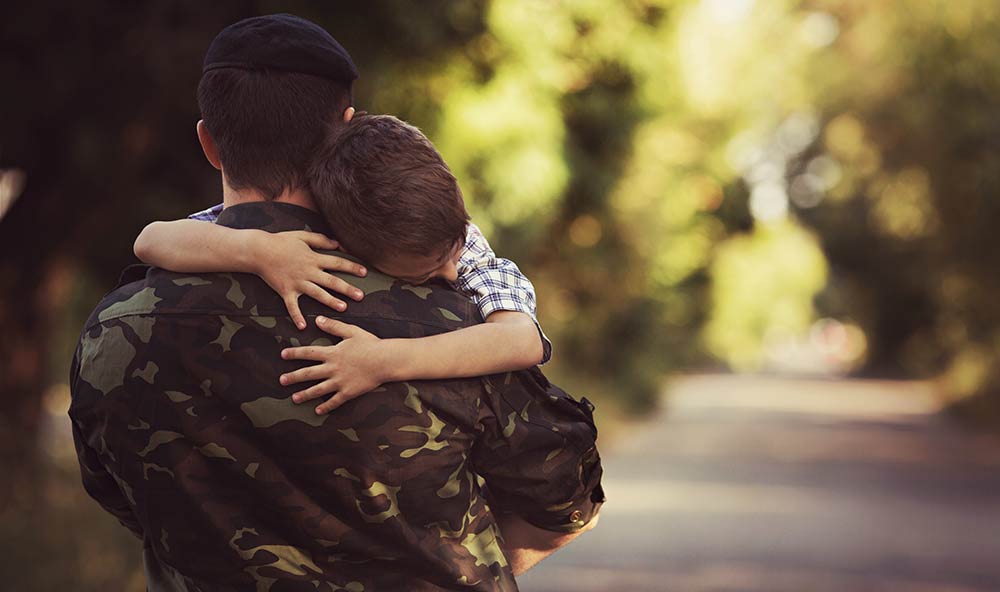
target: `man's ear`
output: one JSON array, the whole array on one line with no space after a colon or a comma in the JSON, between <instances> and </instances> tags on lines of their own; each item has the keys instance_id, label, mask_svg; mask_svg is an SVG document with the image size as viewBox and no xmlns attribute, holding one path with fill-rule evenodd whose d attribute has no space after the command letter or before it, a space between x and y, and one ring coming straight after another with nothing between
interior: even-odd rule
<instances>
[{"instance_id":1,"label":"man's ear","mask_svg":"<svg viewBox=\"0 0 1000 592\"><path fill-rule=\"evenodd\" d=\"M355 114L355 108L352 106L345 109L343 116L343 122L345 123L350 122L353 118Z\"/></svg>"},{"instance_id":2,"label":"man's ear","mask_svg":"<svg viewBox=\"0 0 1000 592\"><path fill-rule=\"evenodd\" d=\"M218 150L214 140L208 130L203 120L199 120L196 127L197 135L205 156L212 166L218 170L222 171L222 165L218 154Z\"/></svg>"}]
</instances>

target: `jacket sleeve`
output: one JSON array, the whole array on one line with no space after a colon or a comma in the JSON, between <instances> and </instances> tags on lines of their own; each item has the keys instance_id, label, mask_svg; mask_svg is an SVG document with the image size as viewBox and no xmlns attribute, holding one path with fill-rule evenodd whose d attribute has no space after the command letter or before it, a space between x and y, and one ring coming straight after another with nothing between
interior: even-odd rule
<instances>
[{"instance_id":1,"label":"jacket sleeve","mask_svg":"<svg viewBox=\"0 0 1000 592\"><path fill-rule=\"evenodd\" d=\"M101 434L89 426L74 413L74 408L71 404L70 414L73 437L81 472L83 485L88 494L123 525L139 538L143 539L143 530L133 511L134 503L130 504L128 498L132 495L128 484L116 477L105 465L104 459L112 459ZM72 362L70 379L71 391L74 401L79 395L80 386L79 371L79 348Z\"/></svg>"},{"instance_id":2,"label":"jacket sleeve","mask_svg":"<svg viewBox=\"0 0 1000 592\"><path fill-rule=\"evenodd\" d=\"M536 369L487 378L488 404L494 412L483 421L484 429L481 440L473 448L473 462L476 470L485 480L488 500L495 511L514 513L535 526L550 531L571 532L581 529L596 515L605 498L601 485L602 467L596 444L597 431L592 417L593 406L585 399L578 401L551 383Z\"/></svg>"}]
</instances>

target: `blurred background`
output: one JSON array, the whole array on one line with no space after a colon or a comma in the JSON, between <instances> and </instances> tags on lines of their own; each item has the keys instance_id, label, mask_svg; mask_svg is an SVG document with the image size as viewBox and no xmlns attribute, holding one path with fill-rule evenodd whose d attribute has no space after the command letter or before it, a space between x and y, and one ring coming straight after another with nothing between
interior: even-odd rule
<instances>
[{"instance_id":1,"label":"blurred background","mask_svg":"<svg viewBox=\"0 0 1000 592\"><path fill-rule=\"evenodd\" d=\"M394 114L423 128L459 178L474 218L499 253L518 262L538 288L540 320L554 344L552 379L598 403L609 500L601 527L524 578L524 590L1000 590L1000 364L1000 193L1000 3L989 0L499 0L326 2L276 1L135 3L95 0L86 3L12 2L0 9L0 434L0 576L10 590L143 590L136 542L82 492L67 421L69 363L83 320L132 258L132 240L149 220L179 218L220 201L219 181L197 145L195 92L204 52L217 31L242 17L292 11L323 25L351 52L362 74L355 91L358 109Z\"/></svg>"}]
</instances>

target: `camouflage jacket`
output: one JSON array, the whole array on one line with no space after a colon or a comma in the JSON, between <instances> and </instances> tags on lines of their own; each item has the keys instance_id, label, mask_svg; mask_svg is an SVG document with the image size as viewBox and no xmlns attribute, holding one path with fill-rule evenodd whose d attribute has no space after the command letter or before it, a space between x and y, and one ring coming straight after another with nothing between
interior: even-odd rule
<instances>
[{"instance_id":1,"label":"camouflage jacket","mask_svg":"<svg viewBox=\"0 0 1000 592\"><path fill-rule=\"evenodd\" d=\"M179 274L153 268L142 279L122 285L103 299L86 324L72 364L70 414L84 484L89 494L142 540L149 590L258 591L517 590L494 516L500 511L512 511L540 528L556 531L578 530L594 516L603 499L590 403L577 401L547 381L537 369L482 378L387 384L325 416L316 416L312 404L294 405L289 396L300 386L280 387L277 377L303 364L280 359L279 351L288 345L332 343L311 323L305 332L295 329L280 298L257 277L243 274ZM420 337L480 322L472 301L441 285L415 286L372 272L365 278L348 278L365 291L365 298L340 314L304 297L301 304L308 319L323 314L349 322L382 337ZM228 207L217 223L236 228L327 231L318 214L289 204L255 203Z\"/></svg>"}]
</instances>

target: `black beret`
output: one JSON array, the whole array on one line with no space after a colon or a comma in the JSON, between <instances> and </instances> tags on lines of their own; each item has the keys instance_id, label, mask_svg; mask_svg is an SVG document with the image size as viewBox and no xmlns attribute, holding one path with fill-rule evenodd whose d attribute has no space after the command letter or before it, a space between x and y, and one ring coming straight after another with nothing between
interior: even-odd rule
<instances>
[{"instance_id":1,"label":"black beret","mask_svg":"<svg viewBox=\"0 0 1000 592\"><path fill-rule=\"evenodd\" d=\"M358 72L348 52L324 29L311 21L289 14L276 14L245 19L228 26L219 33L209 47L204 60L203 72L221 68L267 69L308 74L341 82L350 83L359 77Z\"/></svg>"}]
</instances>

